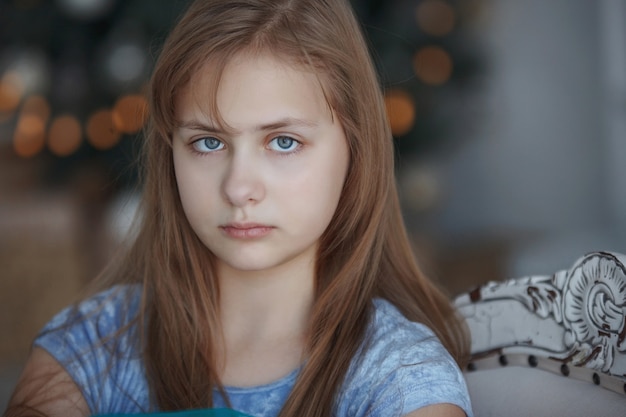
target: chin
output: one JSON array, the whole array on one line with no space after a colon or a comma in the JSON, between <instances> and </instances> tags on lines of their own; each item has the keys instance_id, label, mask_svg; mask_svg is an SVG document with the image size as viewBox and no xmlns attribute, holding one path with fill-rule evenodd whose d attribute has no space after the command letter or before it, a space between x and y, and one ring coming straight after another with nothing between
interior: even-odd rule
<instances>
[{"instance_id":1,"label":"chin","mask_svg":"<svg viewBox=\"0 0 626 417\"><path fill-rule=\"evenodd\" d=\"M256 262L248 260L244 262L228 262L227 264L231 269L245 271L261 271L272 268L270 267L272 266L262 262Z\"/></svg>"}]
</instances>

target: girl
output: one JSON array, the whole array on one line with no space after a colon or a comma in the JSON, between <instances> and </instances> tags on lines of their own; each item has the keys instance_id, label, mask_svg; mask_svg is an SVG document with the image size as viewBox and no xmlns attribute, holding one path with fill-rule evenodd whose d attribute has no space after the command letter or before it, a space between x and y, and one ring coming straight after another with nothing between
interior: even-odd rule
<instances>
[{"instance_id":1,"label":"girl","mask_svg":"<svg viewBox=\"0 0 626 417\"><path fill-rule=\"evenodd\" d=\"M254 416L472 416L470 402L459 366L467 351L463 327L446 297L417 269L403 224L393 174L393 145L377 80L361 31L347 0L199 0L192 4L167 39L151 79L151 123L145 142L144 183L141 227L126 256L103 274L98 293L54 318L38 337L7 414L75 416L217 408L229 408Z\"/></svg>"}]
</instances>

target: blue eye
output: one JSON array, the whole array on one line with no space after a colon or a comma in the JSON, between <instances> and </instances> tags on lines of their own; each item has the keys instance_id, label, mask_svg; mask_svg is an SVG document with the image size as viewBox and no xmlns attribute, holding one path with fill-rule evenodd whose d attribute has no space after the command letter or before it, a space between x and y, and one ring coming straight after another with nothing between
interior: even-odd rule
<instances>
[{"instance_id":1,"label":"blue eye","mask_svg":"<svg viewBox=\"0 0 626 417\"><path fill-rule=\"evenodd\" d=\"M207 137L195 141L191 144L196 151L203 153L207 153L216 151L221 149L225 146L219 139L212 137Z\"/></svg>"},{"instance_id":2,"label":"blue eye","mask_svg":"<svg viewBox=\"0 0 626 417\"><path fill-rule=\"evenodd\" d=\"M270 141L269 147L273 150L280 152L288 152L293 151L301 144L296 140L287 136L277 136Z\"/></svg>"}]
</instances>

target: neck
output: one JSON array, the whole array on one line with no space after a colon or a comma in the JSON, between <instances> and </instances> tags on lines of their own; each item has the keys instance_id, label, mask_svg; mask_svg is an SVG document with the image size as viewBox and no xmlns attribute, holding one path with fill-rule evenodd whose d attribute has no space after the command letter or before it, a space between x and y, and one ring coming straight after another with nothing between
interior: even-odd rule
<instances>
[{"instance_id":1,"label":"neck","mask_svg":"<svg viewBox=\"0 0 626 417\"><path fill-rule=\"evenodd\" d=\"M223 355L219 359L222 382L227 385L240 386L252 386L271 382L287 374L302 364L313 299L314 285L314 266L310 264L276 268L269 271L236 271L221 265L218 270L220 285L220 311L222 324L224 348Z\"/></svg>"},{"instance_id":2,"label":"neck","mask_svg":"<svg viewBox=\"0 0 626 417\"><path fill-rule=\"evenodd\" d=\"M308 328L310 312L313 303L314 281L314 263L298 261L294 264L281 265L270 270L258 271L244 271L234 270L226 265L220 266L218 273L220 285L220 314L226 342L230 341L277 340L304 336Z\"/></svg>"}]
</instances>

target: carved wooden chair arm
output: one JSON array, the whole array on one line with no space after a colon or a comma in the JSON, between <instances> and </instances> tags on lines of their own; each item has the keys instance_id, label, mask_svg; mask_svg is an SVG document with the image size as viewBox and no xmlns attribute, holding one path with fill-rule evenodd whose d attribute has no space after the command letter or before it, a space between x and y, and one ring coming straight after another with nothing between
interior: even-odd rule
<instances>
[{"instance_id":1,"label":"carved wooden chair arm","mask_svg":"<svg viewBox=\"0 0 626 417\"><path fill-rule=\"evenodd\" d=\"M574 378L589 381L622 394L626 392L626 255L608 252L592 252L578 259L570 269L557 272L550 276L533 276L498 282L490 282L454 300L459 313L465 317L471 333L471 347L472 359L467 371L511 365L535 367Z\"/></svg>"}]
</instances>

